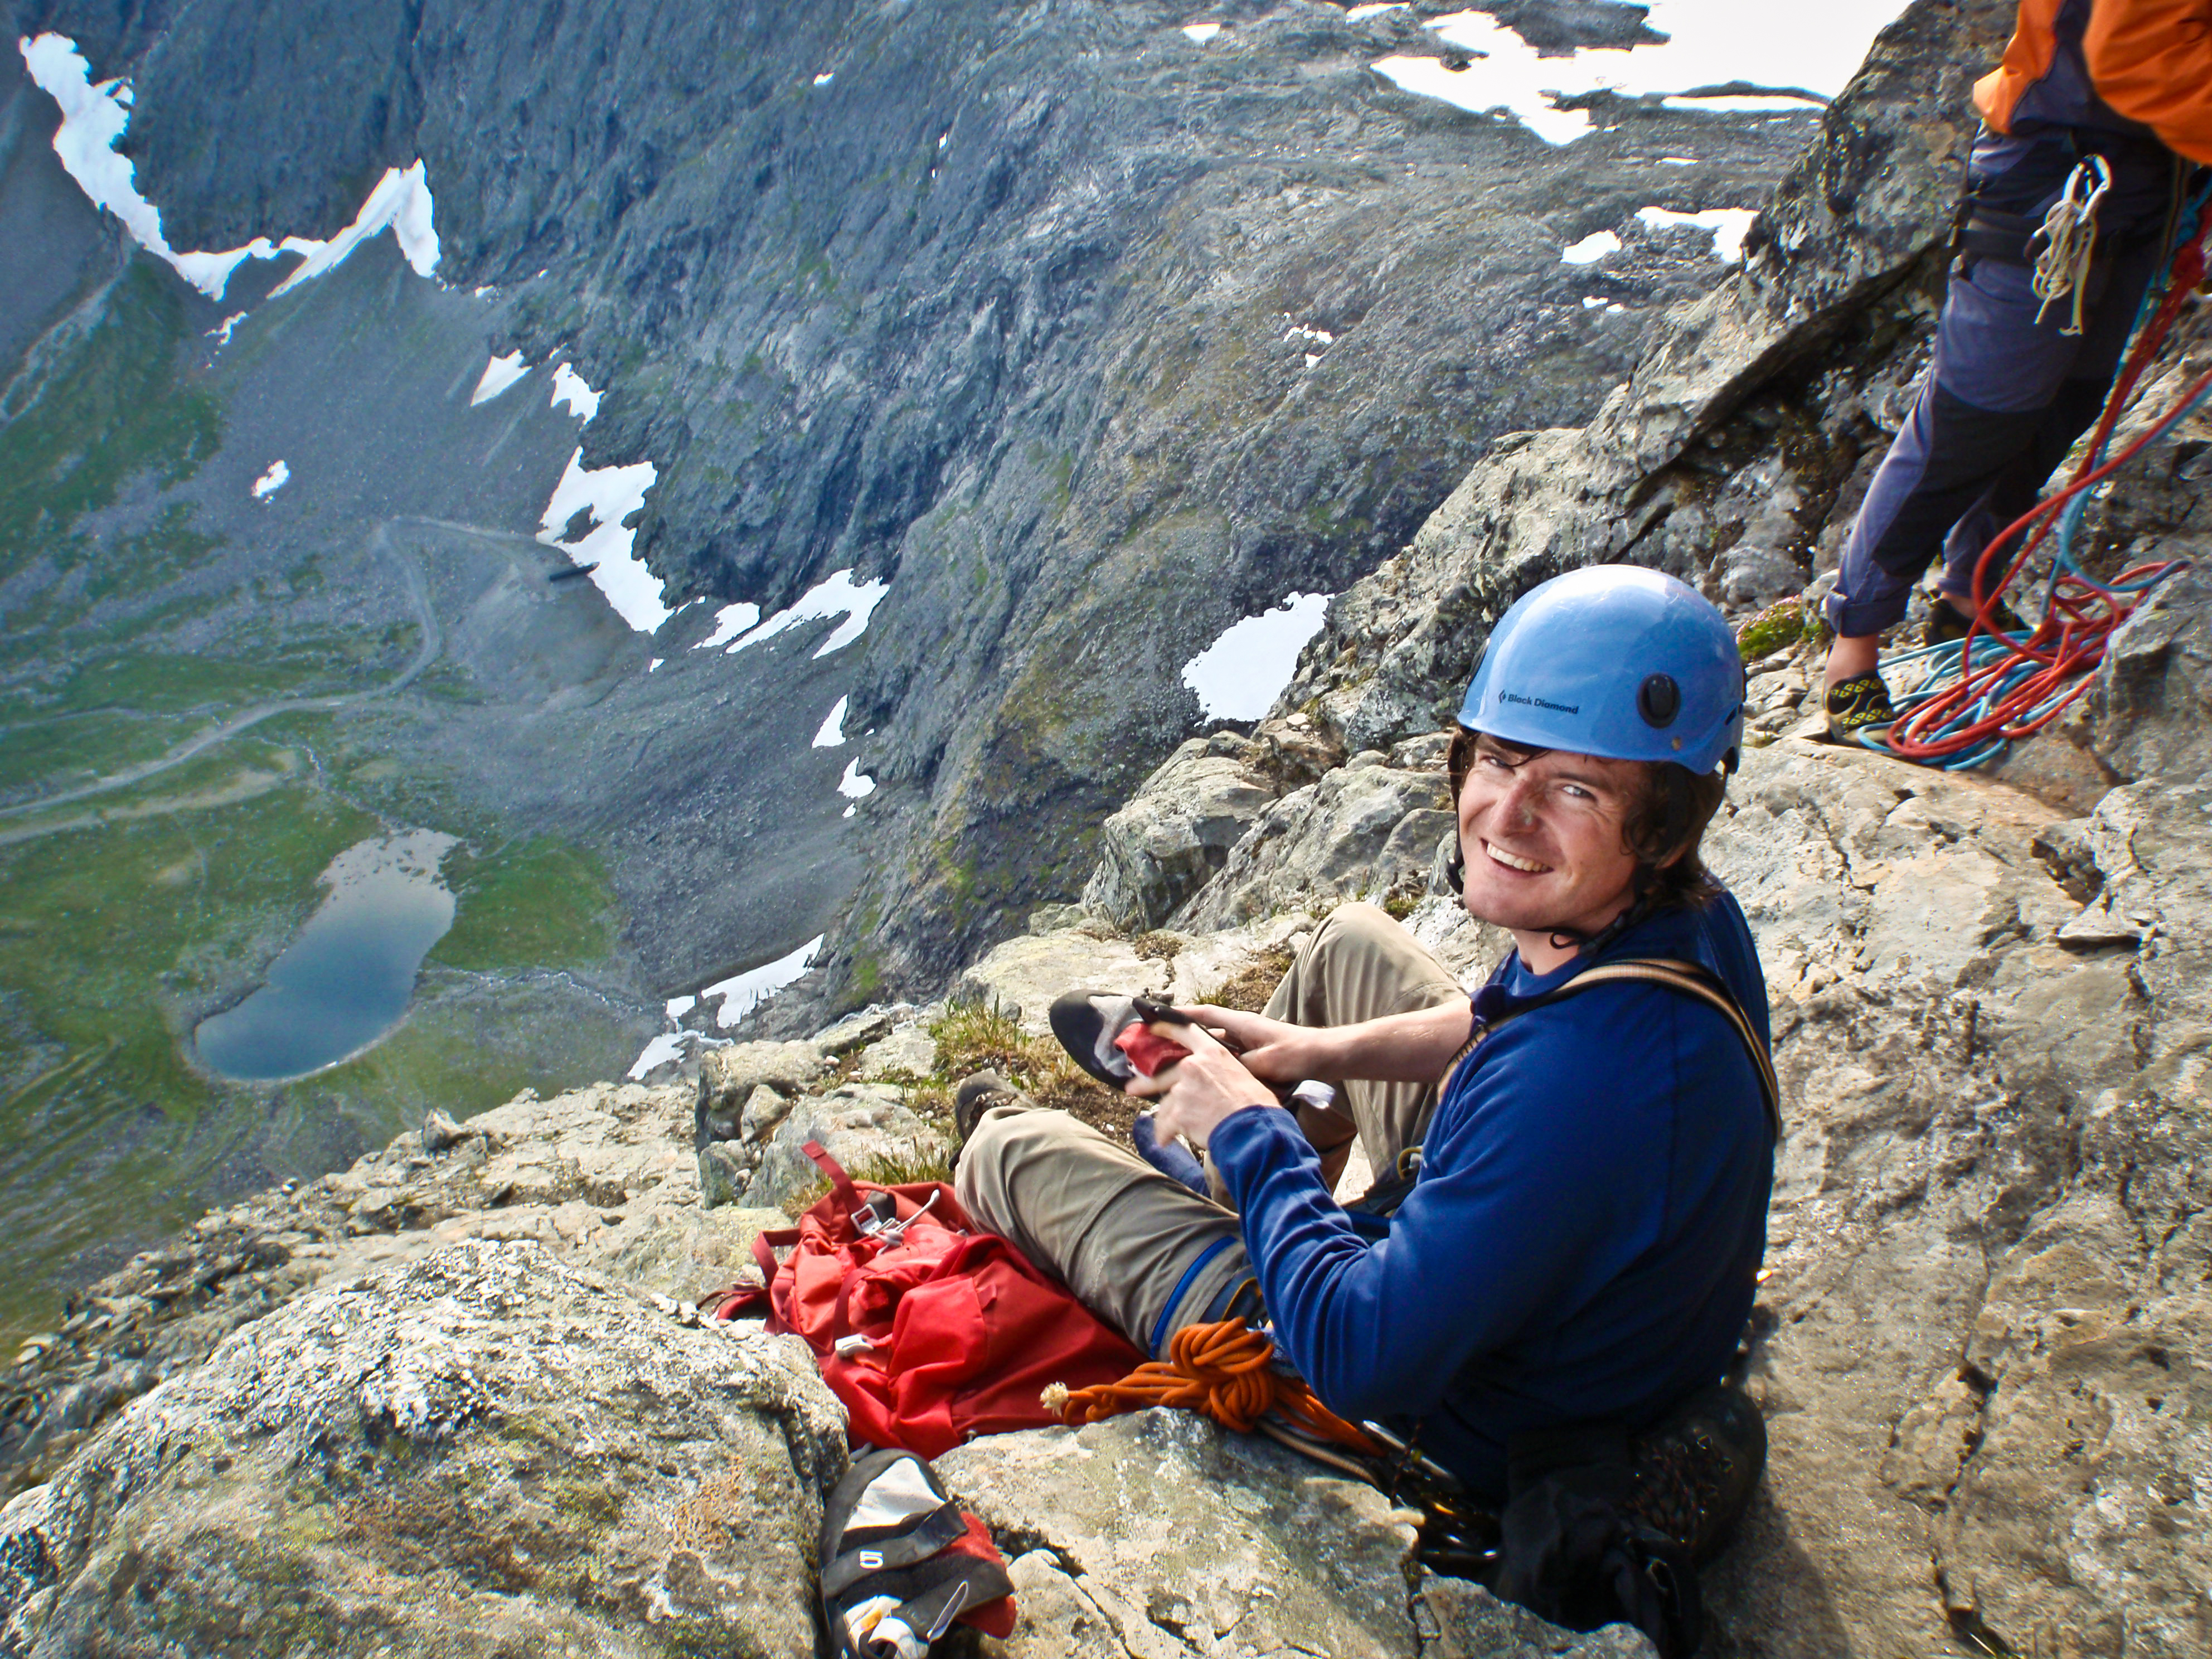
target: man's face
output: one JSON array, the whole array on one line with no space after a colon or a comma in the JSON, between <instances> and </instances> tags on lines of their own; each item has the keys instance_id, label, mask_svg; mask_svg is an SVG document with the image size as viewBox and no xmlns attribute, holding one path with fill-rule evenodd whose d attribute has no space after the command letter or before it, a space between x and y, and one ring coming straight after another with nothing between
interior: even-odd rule
<instances>
[{"instance_id":1,"label":"man's face","mask_svg":"<svg viewBox=\"0 0 2212 1659\"><path fill-rule=\"evenodd\" d=\"M1472 916L1540 939L1561 928L1594 933L1631 901L1638 861L1624 845L1623 823L1643 785L1641 764L1549 750L1523 761L1486 736L1480 739L1457 806L1465 867L1464 903ZM1523 939L1523 957L1542 970Z\"/></svg>"}]
</instances>

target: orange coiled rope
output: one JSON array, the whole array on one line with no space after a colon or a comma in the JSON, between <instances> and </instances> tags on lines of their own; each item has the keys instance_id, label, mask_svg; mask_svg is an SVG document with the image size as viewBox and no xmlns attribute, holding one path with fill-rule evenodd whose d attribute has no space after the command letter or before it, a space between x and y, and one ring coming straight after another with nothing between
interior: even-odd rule
<instances>
[{"instance_id":1,"label":"orange coiled rope","mask_svg":"<svg viewBox=\"0 0 2212 1659\"><path fill-rule=\"evenodd\" d=\"M1071 1425L1098 1422L1116 1415L1160 1406L1197 1411L1227 1428L1248 1433L1272 1410L1304 1433L1369 1455L1379 1455L1382 1449L1357 1428L1322 1407L1303 1379L1273 1368L1273 1344L1239 1318L1185 1327L1171 1338L1168 1360L1147 1362L1121 1381L1071 1391L1055 1387L1046 1391L1045 1404Z\"/></svg>"}]
</instances>

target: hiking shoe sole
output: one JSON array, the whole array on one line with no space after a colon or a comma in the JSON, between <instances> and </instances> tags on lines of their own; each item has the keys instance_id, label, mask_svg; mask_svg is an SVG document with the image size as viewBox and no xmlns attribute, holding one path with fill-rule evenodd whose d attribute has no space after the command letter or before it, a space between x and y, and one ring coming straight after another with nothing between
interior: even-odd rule
<instances>
[{"instance_id":1,"label":"hiking shoe sole","mask_svg":"<svg viewBox=\"0 0 2212 1659\"><path fill-rule=\"evenodd\" d=\"M955 1095L954 1120L960 1148L964 1150L982 1115L996 1105L1021 1103L1025 1097L994 1070L986 1070L969 1075L957 1085Z\"/></svg>"}]
</instances>

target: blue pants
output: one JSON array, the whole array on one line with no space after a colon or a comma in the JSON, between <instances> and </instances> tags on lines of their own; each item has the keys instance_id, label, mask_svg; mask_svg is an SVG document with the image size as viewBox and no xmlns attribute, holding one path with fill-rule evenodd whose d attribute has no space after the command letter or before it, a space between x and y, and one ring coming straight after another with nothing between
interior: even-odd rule
<instances>
[{"instance_id":1,"label":"blue pants","mask_svg":"<svg viewBox=\"0 0 2212 1659\"><path fill-rule=\"evenodd\" d=\"M1994 536L2033 506L2048 477L2098 415L2120 363L2143 295L2166 259L2162 237L2174 173L2163 151L2140 146L2112 156L2114 184L2099 213L2097 255L2086 283L2083 332L2068 337L2070 296L2038 322L2030 265L2003 258L1965 256L1952 278L1939 322L1935 354L1908 420L1883 459L1847 538L1836 586L1823 607L1833 632L1854 639L1877 634L1903 619L1913 584L1940 554L1945 565L1938 587L1972 608L1975 567ZM2038 221L2057 196L2075 156L2071 134L2061 131L2022 140L1985 135L1976 148L1972 199Z\"/></svg>"}]
</instances>

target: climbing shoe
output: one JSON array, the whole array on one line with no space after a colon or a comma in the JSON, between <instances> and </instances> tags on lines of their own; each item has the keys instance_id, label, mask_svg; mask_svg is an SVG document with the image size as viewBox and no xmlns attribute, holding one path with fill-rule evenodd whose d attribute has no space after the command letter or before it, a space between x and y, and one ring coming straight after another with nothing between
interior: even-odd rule
<instances>
[{"instance_id":1,"label":"climbing shoe","mask_svg":"<svg viewBox=\"0 0 2212 1659\"><path fill-rule=\"evenodd\" d=\"M1923 647L1932 647L1958 641L1966 635L1971 621L1944 598L1939 597L1930 606L1923 636ZM1995 605L1984 632L1990 627L2008 635L2030 631L2029 625L2016 615L2001 599Z\"/></svg>"},{"instance_id":2,"label":"climbing shoe","mask_svg":"<svg viewBox=\"0 0 2212 1659\"><path fill-rule=\"evenodd\" d=\"M1887 686L1877 672L1871 672L1844 681L1827 691L1825 702L1827 740L1834 743L1850 744L1858 742L1862 735L1893 723L1897 717Z\"/></svg>"},{"instance_id":3,"label":"climbing shoe","mask_svg":"<svg viewBox=\"0 0 2212 1659\"><path fill-rule=\"evenodd\" d=\"M1070 1057L1091 1076L1118 1091L1138 1073L1128 1055L1115 1045L1115 1039L1126 1027L1139 1018L1135 999L1125 994L1078 990L1063 994L1051 1006L1048 1017L1051 1030Z\"/></svg>"}]
</instances>

